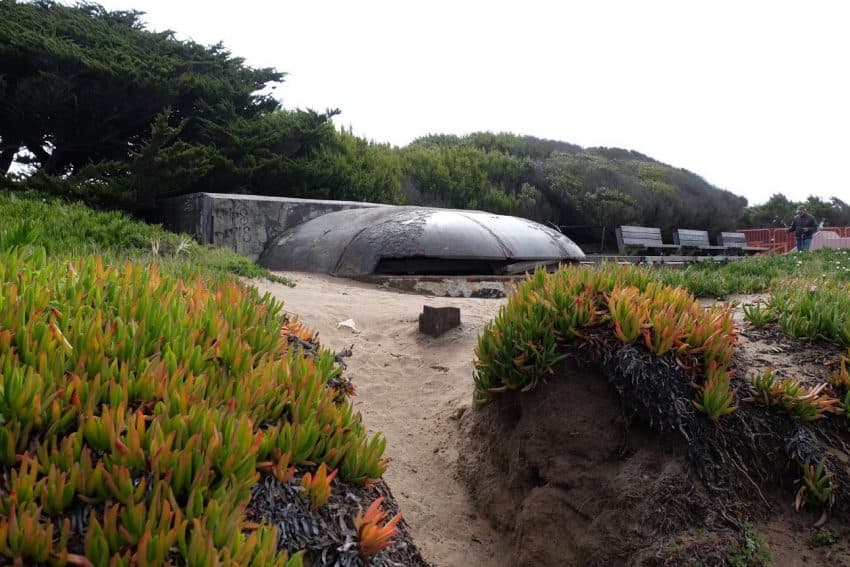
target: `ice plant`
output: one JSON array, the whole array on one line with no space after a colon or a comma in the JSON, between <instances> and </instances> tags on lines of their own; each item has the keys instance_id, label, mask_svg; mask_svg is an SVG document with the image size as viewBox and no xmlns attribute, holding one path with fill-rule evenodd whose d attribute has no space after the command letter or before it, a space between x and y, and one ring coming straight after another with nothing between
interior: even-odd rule
<instances>
[{"instance_id":1,"label":"ice plant","mask_svg":"<svg viewBox=\"0 0 850 567\"><path fill-rule=\"evenodd\" d=\"M476 402L484 403L494 394L510 389L532 389L544 378L553 373L553 367L564 357L559 351L558 339L554 325L556 312L552 301L543 301L542 289L536 291L535 287L545 288L549 279L545 271L539 269L529 281L529 285L519 287L509 303L501 308L496 318L488 325L477 346L474 378Z\"/></svg>"},{"instance_id":2,"label":"ice plant","mask_svg":"<svg viewBox=\"0 0 850 567\"><path fill-rule=\"evenodd\" d=\"M843 413L844 410L839 399L833 396L826 390L828 384L824 383L811 387L804 386L799 380L793 378L777 381L772 370L767 370L754 377L753 382L754 395L744 401L756 401L770 407L774 407L786 413L793 418L802 421L811 421L824 418L827 413Z\"/></svg>"},{"instance_id":3,"label":"ice plant","mask_svg":"<svg viewBox=\"0 0 850 567\"><path fill-rule=\"evenodd\" d=\"M850 391L850 371L848 371L848 365L850 365L850 352L847 356L842 356L839 362L839 367L837 371L829 376L828 380L830 384L836 387L843 388L847 391Z\"/></svg>"},{"instance_id":4,"label":"ice plant","mask_svg":"<svg viewBox=\"0 0 850 567\"><path fill-rule=\"evenodd\" d=\"M683 330L674 305L668 305L667 307L654 310L649 316L649 325L643 329L644 340L647 348L657 356L661 356L682 345L682 340L685 334Z\"/></svg>"},{"instance_id":5,"label":"ice plant","mask_svg":"<svg viewBox=\"0 0 850 567\"><path fill-rule=\"evenodd\" d=\"M355 519L355 528L357 532L360 555L364 562L368 562L368 558L389 547L394 543L393 539L397 533L396 525L402 518L401 512L381 526L388 514L380 508L384 497L379 497L369 506L365 513L360 509Z\"/></svg>"},{"instance_id":6,"label":"ice plant","mask_svg":"<svg viewBox=\"0 0 850 567\"><path fill-rule=\"evenodd\" d=\"M717 365L716 361L711 361L706 371L706 376L704 384L697 387L698 391L697 398L693 403L696 408L707 415L712 421L716 421L722 416L733 412L738 408L734 404L735 391L731 389L729 371Z\"/></svg>"},{"instance_id":7,"label":"ice plant","mask_svg":"<svg viewBox=\"0 0 850 567\"><path fill-rule=\"evenodd\" d=\"M317 469L315 475L309 472L304 474L300 483L302 490L301 495L302 499L310 502L310 507L314 510L326 503L330 496L332 491L331 485L338 472L335 468L329 475L325 463L321 463Z\"/></svg>"},{"instance_id":8,"label":"ice plant","mask_svg":"<svg viewBox=\"0 0 850 567\"><path fill-rule=\"evenodd\" d=\"M281 483L290 480L296 465L319 467L308 486L311 501L320 503L335 476L360 483L382 476L384 441L380 435L370 437L347 397L326 386L340 372L330 352L319 350L318 360L281 333L282 304L231 281L210 285L194 277L184 280L160 273L156 267L128 263L116 268L95 257L64 263L51 262L41 248L0 251L0 462L6 468L6 485L0 499L0 564L157 565L168 563L243 565L298 565L301 557L278 553L276 532L266 526L249 529L244 512L261 472L273 474ZM88 509L88 527L69 545L69 524L61 518L70 509ZM315 339L315 334L297 324L294 331L301 342Z\"/></svg>"},{"instance_id":9,"label":"ice plant","mask_svg":"<svg viewBox=\"0 0 850 567\"><path fill-rule=\"evenodd\" d=\"M756 303L742 306L742 310L745 318L753 328L760 328L775 320L775 316L768 306L757 301Z\"/></svg>"},{"instance_id":10,"label":"ice plant","mask_svg":"<svg viewBox=\"0 0 850 567\"><path fill-rule=\"evenodd\" d=\"M776 404L774 386L776 381L773 369L768 369L756 374L752 379L752 386L754 391L754 395L744 401L757 401L766 406L770 406Z\"/></svg>"},{"instance_id":11,"label":"ice plant","mask_svg":"<svg viewBox=\"0 0 850 567\"><path fill-rule=\"evenodd\" d=\"M40 508L30 505L19 508L13 505L5 517L0 518L0 555L12 559L15 565L24 565L24 559L39 562L45 562L55 553L53 539L54 526L51 522L40 523ZM60 539L60 544L68 540L69 523L65 521Z\"/></svg>"},{"instance_id":12,"label":"ice plant","mask_svg":"<svg viewBox=\"0 0 850 567\"><path fill-rule=\"evenodd\" d=\"M608 307L613 324L615 334L620 341L627 344L635 342L641 335L642 329L649 316L648 309L639 289L632 287L615 288L608 300Z\"/></svg>"},{"instance_id":13,"label":"ice plant","mask_svg":"<svg viewBox=\"0 0 850 567\"><path fill-rule=\"evenodd\" d=\"M289 466L291 459L291 453L282 454L280 450L276 448L274 450L274 460L257 463L257 469L263 472L272 474L278 482L285 483L292 479L295 474L295 466Z\"/></svg>"},{"instance_id":14,"label":"ice plant","mask_svg":"<svg viewBox=\"0 0 850 567\"><path fill-rule=\"evenodd\" d=\"M834 497L833 493L837 487L832 481L832 474L826 470L826 460L822 459L816 466L808 462L803 468L802 477L800 481L801 485L796 494L794 505L796 510L800 510L805 504L811 504L815 506L822 507L830 505Z\"/></svg>"},{"instance_id":15,"label":"ice plant","mask_svg":"<svg viewBox=\"0 0 850 567\"><path fill-rule=\"evenodd\" d=\"M309 343L316 343L319 334L315 331L307 327L301 322L293 318L285 318L283 326L280 329L280 336L285 337L293 336L303 341Z\"/></svg>"},{"instance_id":16,"label":"ice plant","mask_svg":"<svg viewBox=\"0 0 850 567\"><path fill-rule=\"evenodd\" d=\"M366 483L380 478L386 469L387 461L382 457L386 444L386 440L383 436L377 435L365 442L359 447L350 449L345 451L345 456L340 464L344 477Z\"/></svg>"},{"instance_id":17,"label":"ice plant","mask_svg":"<svg viewBox=\"0 0 850 567\"><path fill-rule=\"evenodd\" d=\"M779 314L778 321L782 331L791 336L813 338L822 337L846 346L850 346L850 288L847 283L830 282L811 291L801 286L785 286L775 289L769 303L773 311Z\"/></svg>"},{"instance_id":18,"label":"ice plant","mask_svg":"<svg viewBox=\"0 0 850 567\"><path fill-rule=\"evenodd\" d=\"M539 269L519 286L509 301L486 327L477 345L474 377L476 401L482 403L507 390L530 390L553 372L554 365L564 358L576 354L569 349L578 348L587 360L593 361L603 348L611 348L608 337L659 356L674 355L682 368L697 374L729 369L737 336L728 304L704 309L687 290L662 284L645 270L616 266L603 266L595 269L569 267L550 273ZM726 378L701 381L695 402L715 419L734 410L734 394Z\"/></svg>"}]
</instances>

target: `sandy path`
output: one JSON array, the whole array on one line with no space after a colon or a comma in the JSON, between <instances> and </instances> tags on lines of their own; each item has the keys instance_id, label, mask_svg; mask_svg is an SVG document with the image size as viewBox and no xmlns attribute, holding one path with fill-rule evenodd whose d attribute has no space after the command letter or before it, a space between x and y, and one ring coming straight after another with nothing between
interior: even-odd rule
<instances>
[{"instance_id":1,"label":"sandy path","mask_svg":"<svg viewBox=\"0 0 850 567\"><path fill-rule=\"evenodd\" d=\"M293 288L265 281L252 282L263 292L269 292L285 302L286 311L297 314L304 323L319 331L321 344L338 351L353 344L353 356L348 359L348 375L353 378L359 392L354 401L370 430L383 432L388 442L386 454L391 460L385 477L400 505L417 543L426 559L440 566L500 565L501 543L486 521L478 517L464 487L455 477L457 452L455 415L459 408L472 405L472 359L477 338L484 324L493 318L505 300L438 298L379 289L374 285L321 275L283 273L298 285ZM418 315L424 305L460 307L462 325L436 339L418 333ZM354 318L359 332L337 327L338 322Z\"/></svg>"}]
</instances>

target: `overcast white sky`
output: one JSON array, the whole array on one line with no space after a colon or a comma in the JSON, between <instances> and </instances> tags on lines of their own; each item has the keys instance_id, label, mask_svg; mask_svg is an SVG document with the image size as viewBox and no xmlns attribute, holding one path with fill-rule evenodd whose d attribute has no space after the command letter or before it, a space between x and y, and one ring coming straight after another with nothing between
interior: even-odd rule
<instances>
[{"instance_id":1,"label":"overcast white sky","mask_svg":"<svg viewBox=\"0 0 850 567\"><path fill-rule=\"evenodd\" d=\"M153 30L173 29L179 36L207 44L220 41L253 66L272 66L289 74L277 93L286 108L341 108L336 124L353 127L354 134L400 146L428 133L463 134L480 130L505 131L567 141L584 146L607 146L634 149L666 163L694 171L716 185L747 197L754 205L777 192L799 201L810 194L850 200L850 184L844 169L850 154L850 0L749 1L623 0L552 1L392 0L302 0L298 2L262 0L101 0L107 9L140 9Z\"/></svg>"}]
</instances>

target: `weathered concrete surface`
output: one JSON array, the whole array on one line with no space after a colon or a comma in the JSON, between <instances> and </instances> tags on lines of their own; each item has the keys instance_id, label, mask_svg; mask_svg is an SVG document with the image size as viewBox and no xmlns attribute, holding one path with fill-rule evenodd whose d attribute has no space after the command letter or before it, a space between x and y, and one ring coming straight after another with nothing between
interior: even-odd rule
<instances>
[{"instance_id":1,"label":"weathered concrete surface","mask_svg":"<svg viewBox=\"0 0 850 567\"><path fill-rule=\"evenodd\" d=\"M524 281L525 275L498 276L494 275L477 276L473 275L459 276L411 275L388 275L375 274L359 276L354 279L374 284L377 288L392 289L413 293L430 295L438 297L471 298L489 298L496 299L505 297L514 291L518 283Z\"/></svg>"},{"instance_id":2,"label":"weathered concrete surface","mask_svg":"<svg viewBox=\"0 0 850 567\"><path fill-rule=\"evenodd\" d=\"M317 200L249 195L206 193L196 193L158 201L161 221L169 230L193 235L200 243L232 248L237 252L256 261L265 248L289 228L331 212L354 208L387 207L381 204L327 200Z\"/></svg>"},{"instance_id":3,"label":"weathered concrete surface","mask_svg":"<svg viewBox=\"0 0 850 567\"><path fill-rule=\"evenodd\" d=\"M554 229L526 219L476 211L439 209L419 207L385 207L366 210L344 210L327 214L290 229L268 247L259 260L268 269L327 273L347 277L374 273L380 262L391 260L411 261L421 267L434 259L456 267L473 263L546 262L573 261L586 258L580 248L568 238ZM396 264L393 268L403 273L405 266Z\"/></svg>"}]
</instances>

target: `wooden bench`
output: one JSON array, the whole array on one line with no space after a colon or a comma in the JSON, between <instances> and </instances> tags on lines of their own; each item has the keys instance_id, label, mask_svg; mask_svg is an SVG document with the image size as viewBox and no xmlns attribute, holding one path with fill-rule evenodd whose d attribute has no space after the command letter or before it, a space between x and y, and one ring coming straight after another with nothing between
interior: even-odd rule
<instances>
[{"instance_id":1,"label":"wooden bench","mask_svg":"<svg viewBox=\"0 0 850 567\"><path fill-rule=\"evenodd\" d=\"M659 228L633 226L622 226L616 229L617 240L620 254L625 255L629 255L639 252L656 252L660 255L672 252L678 252L680 248L678 245L670 244L664 244L662 240L661 232Z\"/></svg>"},{"instance_id":2,"label":"wooden bench","mask_svg":"<svg viewBox=\"0 0 850 567\"><path fill-rule=\"evenodd\" d=\"M683 254L692 255L711 255L718 254L726 249L722 246L710 245L709 236L708 231L689 229L677 229L673 234L674 243L680 246Z\"/></svg>"},{"instance_id":3,"label":"wooden bench","mask_svg":"<svg viewBox=\"0 0 850 567\"><path fill-rule=\"evenodd\" d=\"M755 254L769 251L769 248L763 247L748 246L745 234L740 232L721 232L719 242L722 247L728 251L738 253L751 254Z\"/></svg>"}]
</instances>

